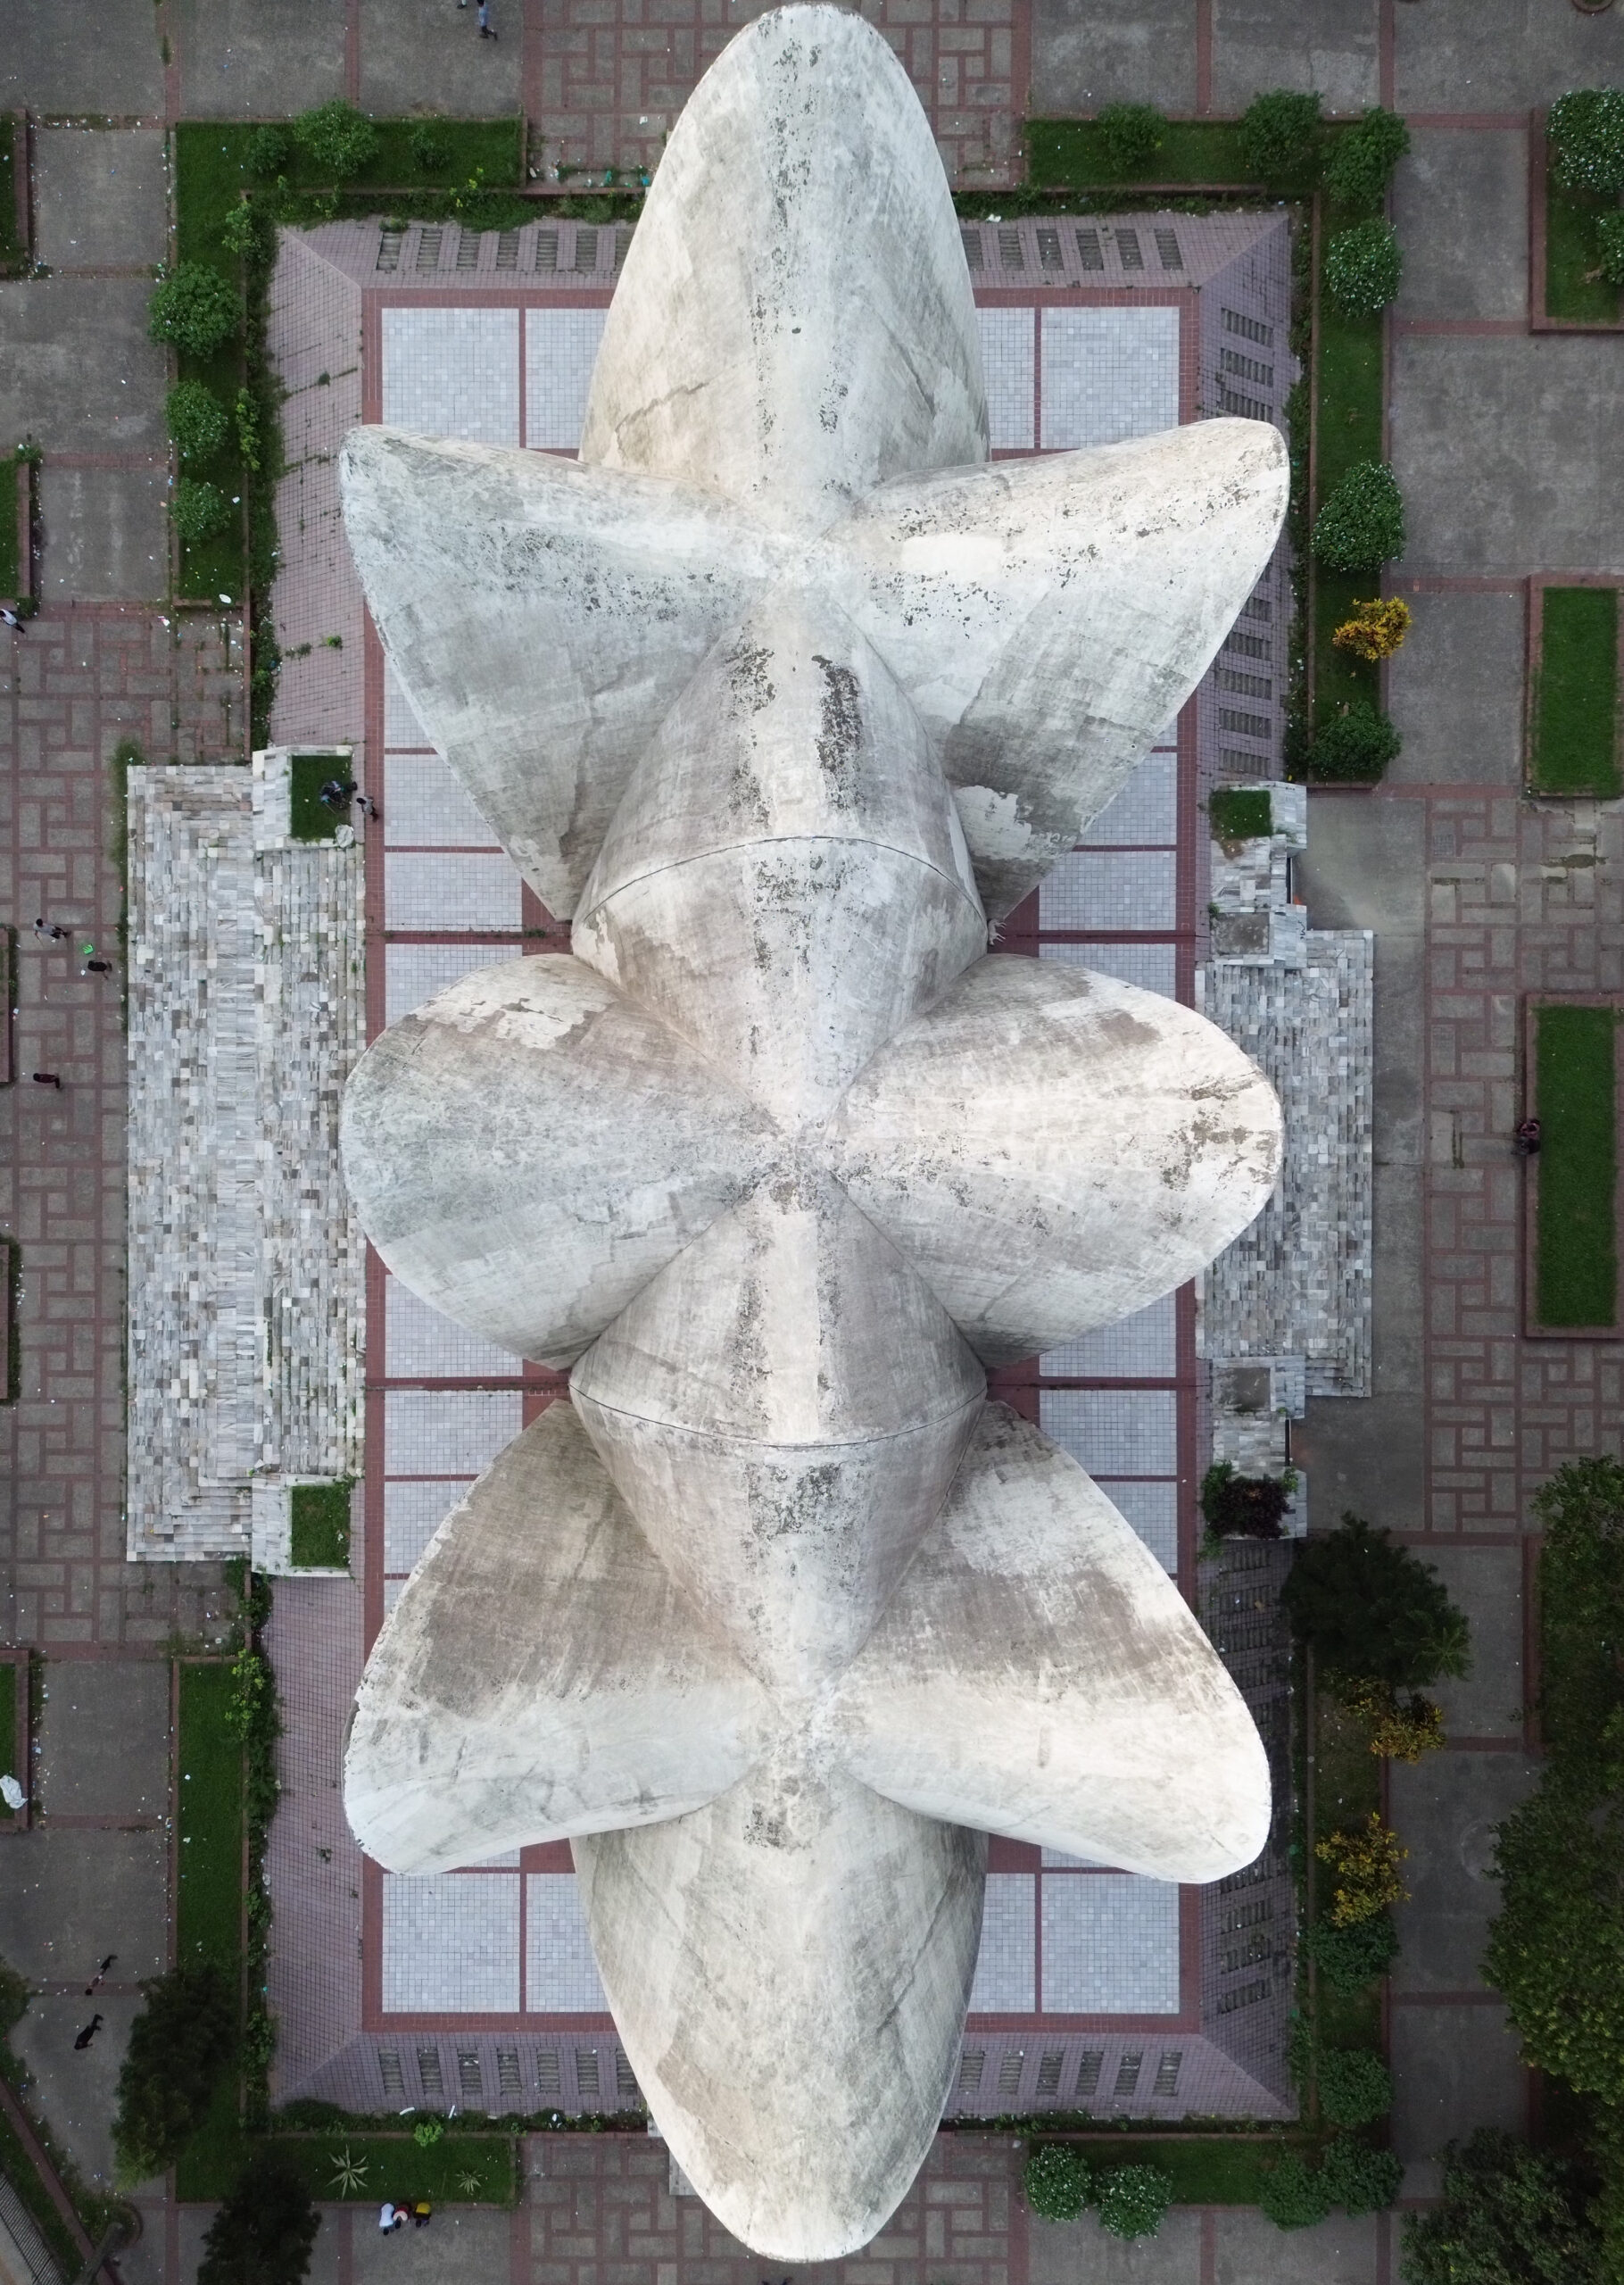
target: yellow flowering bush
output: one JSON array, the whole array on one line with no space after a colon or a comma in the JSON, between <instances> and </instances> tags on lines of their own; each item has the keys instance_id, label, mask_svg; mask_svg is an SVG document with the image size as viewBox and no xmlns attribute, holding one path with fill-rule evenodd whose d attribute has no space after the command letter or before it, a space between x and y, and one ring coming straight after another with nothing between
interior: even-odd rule
<instances>
[{"instance_id":1,"label":"yellow flowering bush","mask_svg":"<svg viewBox=\"0 0 1624 2285\"><path fill-rule=\"evenodd\" d=\"M1354 616L1333 630L1333 644L1373 662L1393 654L1402 645L1413 618L1408 605L1400 598L1355 600Z\"/></svg>"},{"instance_id":2,"label":"yellow flowering bush","mask_svg":"<svg viewBox=\"0 0 1624 2285\"><path fill-rule=\"evenodd\" d=\"M1363 1828L1351 1832L1338 1831L1316 1846L1316 1857L1332 1866L1338 1882L1329 1918L1334 1927L1350 1927L1370 1920L1396 1903L1407 1899L1397 1868L1408 1853L1374 1810Z\"/></svg>"},{"instance_id":3,"label":"yellow flowering bush","mask_svg":"<svg viewBox=\"0 0 1624 2285\"><path fill-rule=\"evenodd\" d=\"M1391 1686L1372 1680L1355 1683L1342 1697L1346 1708L1370 1729L1370 1751L1380 1757L1415 1764L1426 1751L1440 1749L1445 1741L1441 1710L1436 1703L1415 1692L1402 1701Z\"/></svg>"}]
</instances>

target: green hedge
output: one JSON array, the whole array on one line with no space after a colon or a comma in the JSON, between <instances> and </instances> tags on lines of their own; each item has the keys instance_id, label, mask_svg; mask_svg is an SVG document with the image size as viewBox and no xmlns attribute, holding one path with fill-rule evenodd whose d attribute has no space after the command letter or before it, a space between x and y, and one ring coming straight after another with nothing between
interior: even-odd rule
<instances>
[{"instance_id":1,"label":"green hedge","mask_svg":"<svg viewBox=\"0 0 1624 2285\"><path fill-rule=\"evenodd\" d=\"M1610 1326L1617 1314L1615 1037L1617 1024L1612 1008L1549 1005L1538 1009L1536 1018L1536 1103L1543 1134L1538 1167L1536 1289L1539 1321L1549 1327Z\"/></svg>"}]
</instances>

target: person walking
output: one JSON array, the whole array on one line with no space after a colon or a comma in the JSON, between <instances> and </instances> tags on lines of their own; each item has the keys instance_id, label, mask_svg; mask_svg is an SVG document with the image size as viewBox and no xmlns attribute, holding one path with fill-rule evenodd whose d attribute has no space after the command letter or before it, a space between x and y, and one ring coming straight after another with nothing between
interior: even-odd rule
<instances>
[{"instance_id":1,"label":"person walking","mask_svg":"<svg viewBox=\"0 0 1624 2285\"><path fill-rule=\"evenodd\" d=\"M478 0L478 23L481 38L494 38L498 37L491 22L491 0Z\"/></svg>"},{"instance_id":2,"label":"person walking","mask_svg":"<svg viewBox=\"0 0 1624 2285\"><path fill-rule=\"evenodd\" d=\"M43 917L37 917L33 925L34 935L37 940L47 943L68 941L70 932L64 926L46 921Z\"/></svg>"},{"instance_id":3,"label":"person walking","mask_svg":"<svg viewBox=\"0 0 1624 2285\"><path fill-rule=\"evenodd\" d=\"M32 1083L61 1091L62 1084L60 1075L49 1072L35 1071L30 1075Z\"/></svg>"},{"instance_id":4,"label":"person walking","mask_svg":"<svg viewBox=\"0 0 1624 2285\"><path fill-rule=\"evenodd\" d=\"M106 975L112 973L112 962L103 958L93 958L87 960L81 968L81 976L96 975Z\"/></svg>"},{"instance_id":5,"label":"person walking","mask_svg":"<svg viewBox=\"0 0 1624 2285\"><path fill-rule=\"evenodd\" d=\"M17 612L9 606L0 605L0 621L14 631L20 634L24 630L24 622Z\"/></svg>"},{"instance_id":6,"label":"person walking","mask_svg":"<svg viewBox=\"0 0 1624 2285\"><path fill-rule=\"evenodd\" d=\"M81 2029L74 2041L75 2051L83 2051L88 2048L104 2022L103 2015L98 2012L93 2017L90 2023Z\"/></svg>"},{"instance_id":7,"label":"person walking","mask_svg":"<svg viewBox=\"0 0 1624 2285\"><path fill-rule=\"evenodd\" d=\"M364 818L375 821L379 814L376 802L370 797L357 787L353 790L352 798L354 806L360 810Z\"/></svg>"},{"instance_id":8,"label":"person walking","mask_svg":"<svg viewBox=\"0 0 1624 2285\"><path fill-rule=\"evenodd\" d=\"M91 1983L86 1987L85 1996L92 1996L96 1989L104 1979L110 1967L114 1964L117 1955L113 1954L104 1957L95 1972Z\"/></svg>"}]
</instances>

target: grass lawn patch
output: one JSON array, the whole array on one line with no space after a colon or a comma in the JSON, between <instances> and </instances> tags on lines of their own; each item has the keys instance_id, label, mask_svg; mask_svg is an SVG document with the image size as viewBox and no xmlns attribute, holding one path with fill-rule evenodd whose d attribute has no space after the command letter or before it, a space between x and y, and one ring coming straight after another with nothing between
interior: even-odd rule
<instances>
[{"instance_id":1,"label":"grass lawn patch","mask_svg":"<svg viewBox=\"0 0 1624 2285\"><path fill-rule=\"evenodd\" d=\"M241 1965L244 1816L243 1746L228 1724L227 1709L235 1691L231 1666L225 1663L180 1666L178 1757L178 1840L177 1950L179 1960L206 1958L235 1982Z\"/></svg>"},{"instance_id":2,"label":"grass lawn patch","mask_svg":"<svg viewBox=\"0 0 1624 2285\"><path fill-rule=\"evenodd\" d=\"M0 112L0 272L16 274L26 266L26 251L18 232L16 189L19 164L19 128L14 114Z\"/></svg>"},{"instance_id":3,"label":"grass lawn patch","mask_svg":"<svg viewBox=\"0 0 1624 2285\"><path fill-rule=\"evenodd\" d=\"M19 594L21 567L19 560L17 505L20 489L20 465L14 455L9 454L0 461L0 596L12 597Z\"/></svg>"},{"instance_id":4,"label":"grass lawn patch","mask_svg":"<svg viewBox=\"0 0 1624 2285\"><path fill-rule=\"evenodd\" d=\"M325 806L319 800L320 786L335 778L350 783L353 775L352 758L335 752L297 753L290 758L290 834L293 840L309 843L331 843L336 827L345 819Z\"/></svg>"},{"instance_id":5,"label":"grass lawn patch","mask_svg":"<svg viewBox=\"0 0 1624 2285\"><path fill-rule=\"evenodd\" d=\"M1616 1217L1615 1011L1610 1007L1546 1006L1537 1010L1537 1110L1543 1130L1538 1167L1537 1288L1539 1322L1546 1326L1605 1326L1615 1322L1617 1296Z\"/></svg>"},{"instance_id":6,"label":"grass lawn patch","mask_svg":"<svg viewBox=\"0 0 1624 2285\"><path fill-rule=\"evenodd\" d=\"M1283 2140L1255 2140L1238 2137L1182 2138L1172 2132L1162 2137L1090 2137L1073 2144L1086 2160L1098 2187L1100 2173L1121 2165L1152 2165L1163 2170L1173 2180L1172 2203L1186 2206L1246 2206L1256 2204L1263 2179L1288 2145Z\"/></svg>"},{"instance_id":7,"label":"grass lawn patch","mask_svg":"<svg viewBox=\"0 0 1624 2285\"><path fill-rule=\"evenodd\" d=\"M1538 791L1612 797L1624 791L1620 771L1619 591L1612 587L1547 587L1543 594L1540 658L1535 681L1531 750L1531 780Z\"/></svg>"},{"instance_id":8,"label":"grass lawn patch","mask_svg":"<svg viewBox=\"0 0 1624 2285\"><path fill-rule=\"evenodd\" d=\"M1249 839L1268 837L1272 833L1272 807L1268 791L1222 786L1214 789L1209 802L1209 821L1212 835L1222 842L1242 842Z\"/></svg>"},{"instance_id":9,"label":"grass lawn patch","mask_svg":"<svg viewBox=\"0 0 1624 2285\"><path fill-rule=\"evenodd\" d=\"M1249 179L1241 157L1239 128L1233 122L1169 122L1164 129L1161 146L1135 176L1122 175L1112 157L1098 121L1037 120L1028 122L1029 179L1037 187L1120 187L1131 190L1145 183L1243 185Z\"/></svg>"},{"instance_id":10,"label":"grass lawn patch","mask_svg":"<svg viewBox=\"0 0 1624 2285\"><path fill-rule=\"evenodd\" d=\"M19 1727L16 1717L17 1685L15 1666L9 1663L0 1663L0 1774L9 1774L17 1777L27 1791L27 1773L19 1766ZM15 1823L15 1814L0 1800L0 1826Z\"/></svg>"},{"instance_id":11,"label":"grass lawn patch","mask_svg":"<svg viewBox=\"0 0 1624 2285\"><path fill-rule=\"evenodd\" d=\"M466 2203L512 2206L518 2192L516 2143L509 2134L447 2132L425 2149L409 2134L350 2134L336 2129L320 2135L274 2133L256 2145L293 2167L316 2200L376 2205L387 2198L398 2203L426 2199L435 2205Z\"/></svg>"},{"instance_id":12,"label":"grass lawn patch","mask_svg":"<svg viewBox=\"0 0 1624 2285\"><path fill-rule=\"evenodd\" d=\"M1597 192L1561 187L1555 179L1547 145L1545 237L1545 314L1549 319L1583 323L1616 323L1620 314L1620 291L1596 274L1601 258L1596 225L1603 213L1618 211L1618 200Z\"/></svg>"},{"instance_id":13,"label":"grass lawn patch","mask_svg":"<svg viewBox=\"0 0 1624 2285\"><path fill-rule=\"evenodd\" d=\"M347 1482L330 1484L293 1486L290 1496L291 1560L295 1567L344 1569L349 1565L351 1486Z\"/></svg>"}]
</instances>

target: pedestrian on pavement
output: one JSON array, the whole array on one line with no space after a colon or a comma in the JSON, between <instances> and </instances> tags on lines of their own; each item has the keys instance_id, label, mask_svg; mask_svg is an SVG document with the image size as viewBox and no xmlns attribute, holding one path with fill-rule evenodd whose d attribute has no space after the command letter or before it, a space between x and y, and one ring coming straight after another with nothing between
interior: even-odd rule
<instances>
[{"instance_id":1,"label":"pedestrian on pavement","mask_svg":"<svg viewBox=\"0 0 1624 2285\"><path fill-rule=\"evenodd\" d=\"M24 623L18 613L8 606L0 605L0 620L7 627L19 633L24 630Z\"/></svg>"},{"instance_id":2,"label":"pedestrian on pavement","mask_svg":"<svg viewBox=\"0 0 1624 2285\"><path fill-rule=\"evenodd\" d=\"M1515 1143L1520 1157L1528 1158L1538 1154L1542 1140L1541 1122L1536 1118L1529 1118L1520 1122L1515 1131Z\"/></svg>"},{"instance_id":3,"label":"pedestrian on pavement","mask_svg":"<svg viewBox=\"0 0 1624 2285\"><path fill-rule=\"evenodd\" d=\"M369 819L376 819L379 814L375 802L368 795L357 788L352 793L352 802L360 810L364 817Z\"/></svg>"},{"instance_id":4,"label":"pedestrian on pavement","mask_svg":"<svg viewBox=\"0 0 1624 2285\"><path fill-rule=\"evenodd\" d=\"M86 1987L85 1996L91 1996L106 1975L109 1969L115 1962L117 1954L106 1956L102 1961L95 1974L91 1984Z\"/></svg>"},{"instance_id":5,"label":"pedestrian on pavement","mask_svg":"<svg viewBox=\"0 0 1624 2285\"><path fill-rule=\"evenodd\" d=\"M33 1083L55 1089L60 1091L62 1084L60 1076L54 1073L36 1071L30 1075Z\"/></svg>"},{"instance_id":6,"label":"pedestrian on pavement","mask_svg":"<svg viewBox=\"0 0 1624 2285\"><path fill-rule=\"evenodd\" d=\"M82 2051L88 2048L103 2023L104 2016L98 2012L93 2017L90 2023L82 2029L76 2037L74 2046L76 2051Z\"/></svg>"},{"instance_id":7,"label":"pedestrian on pavement","mask_svg":"<svg viewBox=\"0 0 1624 2285\"><path fill-rule=\"evenodd\" d=\"M70 933L65 926L46 921L42 917L36 918L33 926L36 938L42 942L50 943L67 941Z\"/></svg>"},{"instance_id":8,"label":"pedestrian on pavement","mask_svg":"<svg viewBox=\"0 0 1624 2285\"><path fill-rule=\"evenodd\" d=\"M498 37L490 21L490 0L479 0L478 12L479 32L482 37L494 38Z\"/></svg>"},{"instance_id":9,"label":"pedestrian on pavement","mask_svg":"<svg viewBox=\"0 0 1624 2285\"><path fill-rule=\"evenodd\" d=\"M385 2200L380 2207L378 2227L381 2233L390 2233L396 2225L396 2210L393 2201Z\"/></svg>"},{"instance_id":10,"label":"pedestrian on pavement","mask_svg":"<svg viewBox=\"0 0 1624 2285\"><path fill-rule=\"evenodd\" d=\"M432 2206L427 2200L418 2200L412 2208L412 2218L414 2228L419 2229L428 2225L432 2218Z\"/></svg>"}]
</instances>

